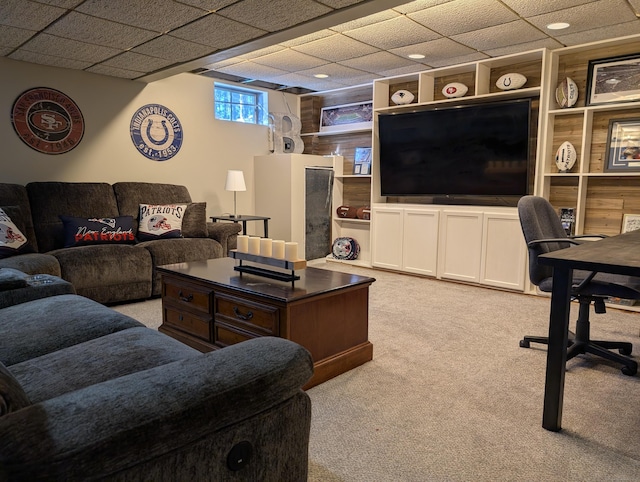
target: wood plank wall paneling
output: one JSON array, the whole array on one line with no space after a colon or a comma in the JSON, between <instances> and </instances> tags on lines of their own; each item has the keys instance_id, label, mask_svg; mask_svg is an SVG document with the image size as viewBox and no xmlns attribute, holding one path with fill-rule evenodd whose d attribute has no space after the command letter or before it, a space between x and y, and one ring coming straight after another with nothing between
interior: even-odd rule
<instances>
[{"instance_id":1,"label":"wood plank wall paneling","mask_svg":"<svg viewBox=\"0 0 640 482\"><path fill-rule=\"evenodd\" d=\"M344 182L343 191L343 201L344 205L356 207L365 207L370 205L370 178L364 176L362 179L356 178L349 178L348 182Z\"/></svg>"},{"instance_id":2,"label":"wood plank wall paneling","mask_svg":"<svg viewBox=\"0 0 640 482\"><path fill-rule=\"evenodd\" d=\"M319 131L319 125L322 102L322 99L318 96L305 96L300 99L300 117L302 125L301 133L313 133Z\"/></svg>"},{"instance_id":3,"label":"wood plank wall paneling","mask_svg":"<svg viewBox=\"0 0 640 482\"><path fill-rule=\"evenodd\" d=\"M442 93L443 88L448 84L454 82L458 82L467 86L468 88L467 96L475 95L475 72L460 73L462 74L444 76L436 78L434 84L434 100L437 101L448 99Z\"/></svg>"},{"instance_id":4,"label":"wood plank wall paneling","mask_svg":"<svg viewBox=\"0 0 640 482\"><path fill-rule=\"evenodd\" d=\"M579 96L575 106L582 107L586 105L587 80L588 76L588 65L590 60L602 59L637 53L640 49L637 44L630 44L614 47L600 48L568 55L561 58L558 67L558 78L560 82L564 77L569 77L577 83Z\"/></svg>"},{"instance_id":5,"label":"wood plank wall paneling","mask_svg":"<svg viewBox=\"0 0 640 482\"><path fill-rule=\"evenodd\" d=\"M371 147L371 132L359 132L355 133L334 134L330 136L303 136L305 147L304 154L325 155L329 155L338 154L344 156L344 173L349 174L353 172L354 159L356 147Z\"/></svg>"},{"instance_id":6,"label":"wood plank wall paneling","mask_svg":"<svg viewBox=\"0 0 640 482\"><path fill-rule=\"evenodd\" d=\"M413 103L418 103L418 82L416 79L415 81L405 82L395 84L391 84L389 89L389 93L388 106L395 106L394 102L392 102L391 98L394 93L400 90L406 90L410 92L414 95Z\"/></svg>"},{"instance_id":7,"label":"wood plank wall paneling","mask_svg":"<svg viewBox=\"0 0 640 482\"><path fill-rule=\"evenodd\" d=\"M636 179L625 177L608 177L604 178L590 178L587 190L587 197L584 232L588 234L596 234L615 235L621 233L623 214L640 214L640 182Z\"/></svg>"},{"instance_id":8,"label":"wood plank wall paneling","mask_svg":"<svg viewBox=\"0 0 640 482\"><path fill-rule=\"evenodd\" d=\"M635 111L629 112L595 112L593 116L593 120L591 146L591 155L589 163L589 172L594 173L600 173L604 172L604 168L606 156L609 125L611 120L619 120L635 118L640 118L640 112Z\"/></svg>"},{"instance_id":9,"label":"wood plank wall paneling","mask_svg":"<svg viewBox=\"0 0 640 482\"><path fill-rule=\"evenodd\" d=\"M362 102L371 101L373 96L372 85L365 85L349 91L345 90L339 90L332 92L322 93L322 95L306 95L301 97L300 102L300 116L302 124L301 133L313 133L319 131L320 117L322 108L327 107Z\"/></svg>"},{"instance_id":10,"label":"wood plank wall paneling","mask_svg":"<svg viewBox=\"0 0 640 482\"><path fill-rule=\"evenodd\" d=\"M519 73L523 75L528 79L523 88L540 87L541 81L542 62L539 60L514 64L502 67L495 68L491 70L490 79L490 92L502 92L496 85L498 78L505 74L512 73Z\"/></svg>"},{"instance_id":11,"label":"wood plank wall paneling","mask_svg":"<svg viewBox=\"0 0 640 482\"><path fill-rule=\"evenodd\" d=\"M575 208L577 204L578 186L578 181L577 177L568 177L564 178L560 177L554 177L551 181L549 197L550 203L558 210L561 208Z\"/></svg>"},{"instance_id":12,"label":"wood plank wall paneling","mask_svg":"<svg viewBox=\"0 0 640 482\"><path fill-rule=\"evenodd\" d=\"M582 156L582 133L583 117L581 113L579 114L556 116L554 124L553 150L551 155L555 156L557 150L563 142L567 141L571 143L576 150L577 158L576 166L572 167L574 171L578 169L578 164ZM551 165L550 172L559 172L554 161Z\"/></svg>"}]
</instances>

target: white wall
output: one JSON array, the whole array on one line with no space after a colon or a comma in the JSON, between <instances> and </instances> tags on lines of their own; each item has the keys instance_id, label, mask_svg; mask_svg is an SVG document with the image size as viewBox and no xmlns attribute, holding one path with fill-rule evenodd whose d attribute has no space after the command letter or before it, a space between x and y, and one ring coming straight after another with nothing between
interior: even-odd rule
<instances>
[{"instance_id":1,"label":"white wall","mask_svg":"<svg viewBox=\"0 0 640 482\"><path fill-rule=\"evenodd\" d=\"M253 156L267 155L267 127L215 120L213 114L213 79L193 74L182 74L150 84L65 69L43 66L0 58L0 111L5 113L0 126L0 182L24 184L33 181L107 182L130 181L164 182L187 185L194 201L207 201L207 215L233 212L233 193L224 190L227 169L244 170L247 192L237 194L238 213L254 214L254 193ZM21 93L35 87L45 87L59 90L74 100L81 110L85 121L85 134L80 144L68 153L57 155L46 155L30 148L17 136L11 124L10 114L13 103ZM175 112L183 127L183 144L178 154L165 162L151 161L136 151L130 136L129 125L134 112L145 104L160 104ZM288 112L287 101L293 113L298 112L298 97L269 90L269 112Z\"/></svg>"}]
</instances>

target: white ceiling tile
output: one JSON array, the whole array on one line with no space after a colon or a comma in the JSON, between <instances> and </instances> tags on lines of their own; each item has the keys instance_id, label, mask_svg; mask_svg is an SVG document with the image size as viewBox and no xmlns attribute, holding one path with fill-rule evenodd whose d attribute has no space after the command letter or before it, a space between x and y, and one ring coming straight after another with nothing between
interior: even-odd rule
<instances>
[{"instance_id":1,"label":"white ceiling tile","mask_svg":"<svg viewBox=\"0 0 640 482\"><path fill-rule=\"evenodd\" d=\"M306 35L289 40L281 43L282 46L287 47L293 47L310 42L334 35L336 33L333 31L328 29L324 29L319 31Z\"/></svg>"},{"instance_id":2,"label":"white ceiling tile","mask_svg":"<svg viewBox=\"0 0 640 482\"><path fill-rule=\"evenodd\" d=\"M237 0L180 0L182 3L197 7L210 12L215 12L222 8L237 2Z\"/></svg>"},{"instance_id":3,"label":"white ceiling tile","mask_svg":"<svg viewBox=\"0 0 640 482\"><path fill-rule=\"evenodd\" d=\"M238 2L217 12L220 15L271 32L276 32L331 12L333 10L312 0L253 0Z\"/></svg>"},{"instance_id":4,"label":"white ceiling tile","mask_svg":"<svg viewBox=\"0 0 640 482\"><path fill-rule=\"evenodd\" d=\"M430 70L430 66L416 62L414 65L410 66L403 67L386 71L378 72L383 77L391 77L409 74Z\"/></svg>"},{"instance_id":5,"label":"white ceiling tile","mask_svg":"<svg viewBox=\"0 0 640 482\"><path fill-rule=\"evenodd\" d=\"M352 59L341 63L343 65L364 71L374 73L395 69L407 66L415 66L415 62L409 59L398 56L388 52L379 52Z\"/></svg>"},{"instance_id":6,"label":"white ceiling tile","mask_svg":"<svg viewBox=\"0 0 640 482\"><path fill-rule=\"evenodd\" d=\"M293 49L300 52L329 61L341 61L377 52L380 50L341 34L334 34L334 35L312 42L294 47Z\"/></svg>"},{"instance_id":7,"label":"white ceiling tile","mask_svg":"<svg viewBox=\"0 0 640 482\"><path fill-rule=\"evenodd\" d=\"M331 30L338 32L342 32L374 24L400 16L400 13L390 10L386 10L384 11L344 23L331 27Z\"/></svg>"},{"instance_id":8,"label":"white ceiling tile","mask_svg":"<svg viewBox=\"0 0 640 482\"><path fill-rule=\"evenodd\" d=\"M560 18L556 12L528 18L528 21L542 30L548 32L546 25L553 22L564 21L570 23L570 27L555 34L565 35L610 25L615 25L621 23L637 21L635 16L627 4L626 0L609 0L605 2L594 2L564 10Z\"/></svg>"},{"instance_id":9,"label":"white ceiling tile","mask_svg":"<svg viewBox=\"0 0 640 482\"><path fill-rule=\"evenodd\" d=\"M317 0L318 2L323 4L333 9L342 8L366 1L364 0Z\"/></svg>"},{"instance_id":10,"label":"white ceiling tile","mask_svg":"<svg viewBox=\"0 0 640 482\"><path fill-rule=\"evenodd\" d=\"M74 40L57 37L46 34L40 34L22 46L22 49L43 54L93 63L99 62L114 56L122 52L122 50L115 49L98 45L86 43Z\"/></svg>"},{"instance_id":11,"label":"white ceiling tile","mask_svg":"<svg viewBox=\"0 0 640 482\"><path fill-rule=\"evenodd\" d=\"M505 47L514 44L538 40L546 37L544 33L529 24L523 20L519 20L506 24L487 28L452 36L451 38L458 42L480 51L491 48L496 48Z\"/></svg>"},{"instance_id":12,"label":"white ceiling tile","mask_svg":"<svg viewBox=\"0 0 640 482\"><path fill-rule=\"evenodd\" d=\"M419 61L426 64L431 64L431 62L440 62L444 60L448 61L451 57L459 57L476 53L476 50L466 46L447 38L440 38L438 39L390 50L395 54L405 57L411 54L421 54L426 56Z\"/></svg>"},{"instance_id":13,"label":"white ceiling tile","mask_svg":"<svg viewBox=\"0 0 640 482\"><path fill-rule=\"evenodd\" d=\"M75 7L82 3L85 0L38 0L39 3L60 7L66 9L70 9Z\"/></svg>"},{"instance_id":14,"label":"white ceiling tile","mask_svg":"<svg viewBox=\"0 0 640 482\"><path fill-rule=\"evenodd\" d=\"M238 56L239 59L248 60L255 58L260 57L274 53L285 49L285 47L279 44L271 46L265 48L249 52Z\"/></svg>"},{"instance_id":15,"label":"white ceiling tile","mask_svg":"<svg viewBox=\"0 0 640 482\"><path fill-rule=\"evenodd\" d=\"M60 37L72 39L89 43L106 46L123 50L134 47L156 36L155 32L96 18L81 13L71 12L47 28L44 32Z\"/></svg>"},{"instance_id":16,"label":"white ceiling tile","mask_svg":"<svg viewBox=\"0 0 640 482\"><path fill-rule=\"evenodd\" d=\"M560 11L568 8L593 2L595 0L563 0L543 1L521 0L500 0L518 14L524 17L528 17L556 11Z\"/></svg>"},{"instance_id":17,"label":"white ceiling tile","mask_svg":"<svg viewBox=\"0 0 640 482\"><path fill-rule=\"evenodd\" d=\"M10 52L15 48L11 47L5 47L0 44L0 56L8 56Z\"/></svg>"},{"instance_id":18,"label":"white ceiling tile","mask_svg":"<svg viewBox=\"0 0 640 482\"><path fill-rule=\"evenodd\" d=\"M435 68L467 63L488 58L489 56L481 52L476 52L474 53L460 56L456 57L452 57L448 59L434 60L430 61L430 65Z\"/></svg>"},{"instance_id":19,"label":"white ceiling tile","mask_svg":"<svg viewBox=\"0 0 640 482\"><path fill-rule=\"evenodd\" d=\"M471 2L467 0L457 0L407 15L412 19L441 35L448 36L502 24L518 20L518 16L496 0L475 0Z\"/></svg>"},{"instance_id":20,"label":"white ceiling tile","mask_svg":"<svg viewBox=\"0 0 640 482\"><path fill-rule=\"evenodd\" d=\"M121 69L114 67L106 66L102 64L99 64L86 69L86 71L98 74L129 79L133 79L143 76L144 72L133 71L129 70Z\"/></svg>"},{"instance_id":21,"label":"white ceiling tile","mask_svg":"<svg viewBox=\"0 0 640 482\"><path fill-rule=\"evenodd\" d=\"M268 32L255 28L218 15L213 14L195 21L171 32L172 36L213 47L217 49L222 49L234 46L261 36Z\"/></svg>"},{"instance_id":22,"label":"white ceiling tile","mask_svg":"<svg viewBox=\"0 0 640 482\"><path fill-rule=\"evenodd\" d=\"M640 22L636 20L634 21L616 25L607 26L590 30L586 30L571 34L563 35L557 37L558 41L567 46L580 45L578 44L593 42L617 37L620 30L624 31L626 35L640 34ZM638 50L640 53L640 46Z\"/></svg>"},{"instance_id":23,"label":"white ceiling tile","mask_svg":"<svg viewBox=\"0 0 640 482\"><path fill-rule=\"evenodd\" d=\"M228 59L212 63L213 64L208 64L202 67L210 70L218 70L228 66L243 62L244 60L238 57L235 57Z\"/></svg>"},{"instance_id":24,"label":"white ceiling tile","mask_svg":"<svg viewBox=\"0 0 640 482\"><path fill-rule=\"evenodd\" d=\"M335 63L331 63L323 66L298 72L299 74L303 75L312 76L316 74L328 74L331 81L335 81L340 82L354 77L358 77L369 73L363 71L351 68Z\"/></svg>"},{"instance_id":25,"label":"white ceiling tile","mask_svg":"<svg viewBox=\"0 0 640 482\"><path fill-rule=\"evenodd\" d=\"M512 45L494 49L487 49L483 52L491 57L495 57L528 51L542 48L555 49L563 47L564 45L556 40L550 38L546 38L530 42Z\"/></svg>"},{"instance_id":26,"label":"white ceiling tile","mask_svg":"<svg viewBox=\"0 0 640 482\"><path fill-rule=\"evenodd\" d=\"M139 53L161 58L165 58L174 62L180 62L203 57L213 53L214 49L212 47L199 44L167 35L163 35L132 49L132 51Z\"/></svg>"},{"instance_id":27,"label":"white ceiling tile","mask_svg":"<svg viewBox=\"0 0 640 482\"><path fill-rule=\"evenodd\" d=\"M344 32L344 34L355 39L384 50L396 48L415 43L417 39L425 41L434 39L440 37L440 35L417 23L404 16L402 16L376 24Z\"/></svg>"},{"instance_id":28,"label":"white ceiling tile","mask_svg":"<svg viewBox=\"0 0 640 482\"><path fill-rule=\"evenodd\" d=\"M162 59L129 51L123 53L103 62L102 65L128 70L140 70L144 72L152 72L173 64L171 63L173 62Z\"/></svg>"},{"instance_id":29,"label":"white ceiling tile","mask_svg":"<svg viewBox=\"0 0 640 482\"><path fill-rule=\"evenodd\" d=\"M284 75L289 72L286 71L258 64L251 61L244 61L239 63L228 66L218 69L219 72L221 72L251 79L267 80L273 77Z\"/></svg>"},{"instance_id":30,"label":"white ceiling tile","mask_svg":"<svg viewBox=\"0 0 640 482\"><path fill-rule=\"evenodd\" d=\"M629 0L630 5L632 6L637 14L640 15L640 0Z\"/></svg>"},{"instance_id":31,"label":"white ceiling tile","mask_svg":"<svg viewBox=\"0 0 640 482\"><path fill-rule=\"evenodd\" d=\"M14 48L19 46L26 41L36 33L36 31L28 30L20 28L13 27L0 25L0 46Z\"/></svg>"},{"instance_id":32,"label":"white ceiling tile","mask_svg":"<svg viewBox=\"0 0 640 482\"><path fill-rule=\"evenodd\" d=\"M301 75L296 73L290 73L282 76L277 76L270 79L271 82L282 85L301 87L317 91L328 90L344 87L347 85L346 84L332 81L329 79L318 79L314 77Z\"/></svg>"},{"instance_id":33,"label":"white ceiling tile","mask_svg":"<svg viewBox=\"0 0 640 482\"><path fill-rule=\"evenodd\" d=\"M51 66L74 69L79 69L81 70L92 65L92 62L83 61L63 58L35 52L20 49L9 55L9 58L16 60Z\"/></svg>"},{"instance_id":34,"label":"white ceiling tile","mask_svg":"<svg viewBox=\"0 0 640 482\"><path fill-rule=\"evenodd\" d=\"M453 1L454 0L416 0L403 5L397 6L393 8L395 10L403 14L413 13L414 12Z\"/></svg>"},{"instance_id":35,"label":"white ceiling tile","mask_svg":"<svg viewBox=\"0 0 640 482\"><path fill-rule=\"evenodd\" d=\"M65 13L64 9L53 6L44 5L28 0L2 0L0 15L0 24L15 27L23 28L29 30L39 30L44 28L60 16Z\"/></svg>"},{"instance_id":36,"label":"white ceiling tile","mask_svg":"<svg viewBox=\"0 0 640 482\"><path fill-rule=\"evenodd\" d=\"M75 10L92 16L161 33L171 30L207 14L201 9L192 7L170 0L148 0L126 1L100 0L86 0Z\"/></svg>"},{"instance_id":37,"label":"white ceiling tile","mask_svg":"<svg viewBox=\"0 0 640 482\"><path fill-rule=\"evenodd\" d=\"M253 62L291 72L305 70L327 64L328 62L325 60L295 51L291 49L285 49L275 53L259 57L252 59Z\"/></svg>"}]
</instances>

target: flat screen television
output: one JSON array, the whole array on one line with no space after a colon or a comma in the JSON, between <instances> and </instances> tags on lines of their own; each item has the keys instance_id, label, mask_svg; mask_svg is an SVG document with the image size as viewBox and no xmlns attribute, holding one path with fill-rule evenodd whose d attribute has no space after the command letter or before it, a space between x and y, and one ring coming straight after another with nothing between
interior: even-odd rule
<instances>
[{"instance_id":1,"label":"flat screen television","mask_svg":"<svg viewBox=\"0 0 640 482\"><path fill-rule=\"evenodd\" d=\"M511 204L529 191L529 176L531 99L523 99L434 109L408 113L380 114L378 119L381 196L434 196L436 202L468 204L469 199L481 199L483 204Z\"/></svg>"}]
</instances>

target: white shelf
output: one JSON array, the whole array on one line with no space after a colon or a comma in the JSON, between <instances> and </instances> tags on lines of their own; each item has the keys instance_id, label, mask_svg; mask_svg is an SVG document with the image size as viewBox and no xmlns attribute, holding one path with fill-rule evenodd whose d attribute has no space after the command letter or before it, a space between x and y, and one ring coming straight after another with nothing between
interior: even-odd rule
<instances>
[{"instance_id":1,"label":"white shelf","mask_svg":"<svg viewBox=\"0 0 640 482\"><path fill-rule=\"evenodd\" d=\"M353 260L340 260L335 258L330 254L325 258L327 262L346 264L351 265L369 268L371 267L371 265L369 261L359 259Z\"/></svg>"},{"instance_id":2,"label":"white shelf","mask_svg":"<svg viewBox=\"0 0 640 482\"><path fill-rule=\"evenodd\" d=\"M328 131L321 132L303 133L299 135L302 137L319 136L334 136L350 134L359 133L371 132L372 128L360 128L358 129L347 129L338 131L326 132Z\"/></svg>"},{"instance_id":3,"label":"white shelf","mask_svg":"<svg viewBox=\"0 0 640 482\"><path fill-rule=\"evenodd\" d=\"M334 177L337 179L349 179L360 178L365 179L369 178L369 179L373 176L369 175L335 175Z\"/></svg>"},{"instance_id":4,"label":"white shelf","mask_svg":"<svg viewBox=\"0 0 640 482\"><path fill-rule=\"evenodd\" d=\"M370 220L355 218L346 218L334 217L334 220L338 222L343 222L361 224L370 224Z\"/></svg>"}]
</instances>

